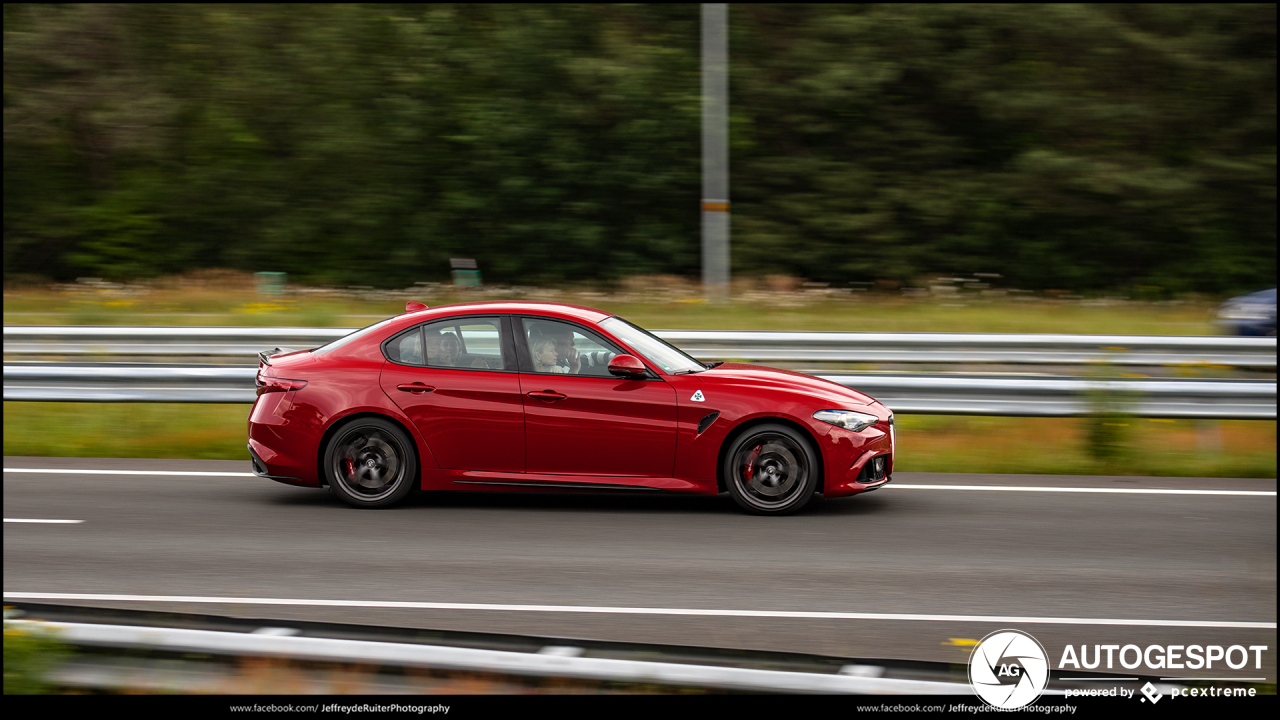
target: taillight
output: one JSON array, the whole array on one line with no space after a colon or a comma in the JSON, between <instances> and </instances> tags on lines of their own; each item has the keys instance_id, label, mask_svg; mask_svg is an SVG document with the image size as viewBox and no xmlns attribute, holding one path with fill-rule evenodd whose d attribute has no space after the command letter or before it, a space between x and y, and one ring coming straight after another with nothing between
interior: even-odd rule
<instances>
[{"instance_id":1,"label":"taillight","mask_svg":"<svg viewBox=\"0 0 1280 720\"><path fill-rule=\"evenodd\" d=\"M263 376L260 371L256 378L257 395L273 392L282 392L300 389L307 385L307 381L286 379Z\"/></svg>"}]
</instances>

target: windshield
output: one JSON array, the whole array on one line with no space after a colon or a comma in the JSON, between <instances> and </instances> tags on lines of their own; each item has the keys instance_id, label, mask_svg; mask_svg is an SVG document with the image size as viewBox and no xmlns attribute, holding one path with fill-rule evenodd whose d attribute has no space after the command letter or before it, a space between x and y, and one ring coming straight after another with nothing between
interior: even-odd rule
<instances>
[{"instance_id":1,"label":"windshield","mask_svg":"<svg viewBox=\"0 0 1280 720\"><path fill-rule=\"evenodd\" d=\"M668 374L680 374L705 370L706 366L673 346L641 328L615 316L602 321L600 325Z\"/></svg>"},{"instance_id":2,"label":"windshield","mask_svg":"<svg viewBox=\"0 0 1280 720\"><path fill-rule=\"evenodd\" d=\"M397 319L398 315L371 325L351 333L343 337L314 350L312 354L321 354L329 352L370 333L380 328Z\"/></svg>"}]
</instances>

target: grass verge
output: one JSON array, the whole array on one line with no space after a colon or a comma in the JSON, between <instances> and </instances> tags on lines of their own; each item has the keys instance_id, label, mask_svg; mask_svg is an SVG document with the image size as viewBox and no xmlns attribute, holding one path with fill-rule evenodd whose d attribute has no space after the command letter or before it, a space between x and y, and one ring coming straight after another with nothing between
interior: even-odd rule
<instances>
[{"instance_id":1,"label":"grass verge","mask_svg":"<svg viewBox=\"0 0 1280 720\"><path fill-rule=\"evenodd\" d=\"M4 455L28 456L205 459L247 460L247 420L251 406L245 404L75 403L4 402Z\"/></svg>"},{"instance_id":2,"label":"grass verge","mask_svg":"<svg viewBox=\"0 0 1280 720\"><path fill-rule=\"evenodd\" d=\"M23 695L46 694L54 691L54 687L46 678L47 672L72 654L71 648L57 639L53 633L23 628L9 621L11 608L5 607L3 655L4 672L3 691L5 695Z\"/></svg>"},{"instance_id":3,"label":"grass verge","mask_svg":"<svg viewBox=\"0 0 1280 720\"><path fill-rule=\"evenodd\" d=\"M1144 335L1217 335L1213 322L1217 299L1200 297L1164 301L996 290L967 291L956 287L919 288L910 292L866 292L807 287L797 282L763 286L742 279L727 302L707 302L696 284L674 277L631 278L619 287L536 288L489 286L467 289L432 283L399 291L291 286L278 295L256 293L251 275L220 271L204 275L175 277L132 285L97 282L4 288L4 324L9 325L273 326L358 327L403 312L406 298L433 306L485 300L547 301L590 306L619 315L650 329L776 330L817 331L1057 333Z\"/></svg>"},{"instance_id":4,"label":"grass verge","mask_svg":"<svg viewBox=\"0 0 1280 720\"><path fill-rule=\"evenodd\" d=\"M1133 418L1023 418L899 415L896 469L905 471L1157 476L1180 477L1276 477L1276 422L1270 421L1180 420Z\"/></svg>"},{"instance_id":5,"label":"grass verge","mask_svg":"<svg viewBox=\"0 0 1280 720\"><path fill-rule=\"evenodd\" d=\"M898 419L898 470L944 472L1135 475L1211 477L1276 477L1276 423L1272 421L1212 421L1139 419L1025 418L902 415ZM4 449L5 456L52 456L220 459L245 460L247 405L117 404L5 402Z\"/></svg>"}]
</instances>

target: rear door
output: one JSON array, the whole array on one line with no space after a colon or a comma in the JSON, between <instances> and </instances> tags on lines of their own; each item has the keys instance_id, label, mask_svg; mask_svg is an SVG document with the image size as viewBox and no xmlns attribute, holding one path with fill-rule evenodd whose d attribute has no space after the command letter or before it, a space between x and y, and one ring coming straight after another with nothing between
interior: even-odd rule
<instances>
[{"instance_id":1,"label":"rear door","mask_svg":"<svg viewBox=\"0 0 1280 720\"><path fill-rule=\"evenodd\" d=\"M425 323L391 338L382 346L387 359L380 377L381 387L418 429L441 468L447 469L523 473L525 460L523 404L519 376L506 317L467 317Z\"/></svg>"}]
</instances>

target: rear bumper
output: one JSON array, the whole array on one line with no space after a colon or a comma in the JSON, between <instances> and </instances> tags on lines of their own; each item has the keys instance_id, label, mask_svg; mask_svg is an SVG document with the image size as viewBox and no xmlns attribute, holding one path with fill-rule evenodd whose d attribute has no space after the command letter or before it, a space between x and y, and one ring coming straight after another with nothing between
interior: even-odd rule
<instances>
[{"instance_id":1,"label":"rear bumper","mask_svg":"<svg viewBox=\"0 0 1280 720\"><path fill-rule=\"evenodd\" d=\"M247 427L248 447L256 475L288 484L309 487L320 487L315 474L314 443L309 432L296 421L294 407L296 391L267 393L258 397L250 414Z\"/></svg>"},{"instance_id":2,"label":"rear bumper","mask_svg":"<svg viewBox=\"0 0 1280 720\"><path fill-rule=\"evenodd\" d=\"M286 484L304 487L318 487L318 483L310 482L294 476L272 473L270 468L254 447L257 443L251 439L247 446L249 451L253 473L258 476Z\"/></svg>"}]
</instances>

